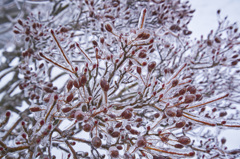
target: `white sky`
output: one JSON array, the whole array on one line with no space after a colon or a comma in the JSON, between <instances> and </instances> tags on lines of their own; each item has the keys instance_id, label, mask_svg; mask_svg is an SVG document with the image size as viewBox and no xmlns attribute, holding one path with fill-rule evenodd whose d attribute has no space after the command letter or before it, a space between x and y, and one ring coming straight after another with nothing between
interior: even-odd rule
<instances>
[{"instance_id":1,"label":"white sky","mask_svg":"<svg viewBox=\"0 0 240 159\"><path fill-rule=\"evenodd\" d=\"M192 9L196 9L192 20L189 25L189 30L193 31L192 38L199 38L202 34L205 38L211 30L216 30L217 26L218 28L217 14L217 10L220 9L221 10L221 14L220 14L222 19L226 16L228 16L228 20L232 23L237 22L239 28L240 26L240 0L189 0L192 5ZM227 140L226 145L227 145L229 150L232 149L240 148L240 144L239 129L235 130L230 129L232 130L226 130L221 133L220 138L224 136L228 139Z\"/></svg>"},{"instance_id":2,"label":"white sky","mask_svg":"<svg viewBox=\"0 0 240 159\"><path fill-rule=\"evenodd\" d=\"M240 24L240 0L189 0L192 5L192 9L196 9L194 16L190 24L189 25L189 29L193 32L192 37L196 37L198 38L202 35L207 36L211 29L215 30L217 28L218 24L217 19L217 15L216 13L218 9L221 9L221 17L223 18L228 15L228 19L229 19L231 23L237 22L239 26Z\"/></svg>"}]
</instances>

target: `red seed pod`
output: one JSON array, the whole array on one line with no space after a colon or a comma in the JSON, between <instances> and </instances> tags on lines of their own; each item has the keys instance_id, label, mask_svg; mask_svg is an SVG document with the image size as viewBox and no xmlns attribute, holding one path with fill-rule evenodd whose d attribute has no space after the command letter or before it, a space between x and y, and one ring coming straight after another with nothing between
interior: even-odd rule
<instances>
[{"instance_id":1,"label":"red seed pod","mask_svg":"<svg viewBox=\"0 0 240 159\"><path fill-rule=\"evenodd\" d=\"M185 126L186 122L183 120L184 121L180 121L176 122L175 127L177 128L181 128Z\"/></svg>"},{"instance_id":2,"label":"red seed pod","mask_svg":"<svg viewBox=\"0 0 240 159\"><path fill-rule=\"evenodd\" d=\"M194 86L188 86L187 88L187 92L188 90L191 94L195 94L197 90L196 89Z\"/></svg>"},{"instance_id":3,"label":"red seed pod","mask_svg":"<svg viewBox=\"0 0 240 159\"><path fill-rule=\"evenodd\" d=\"M219 37L215 37L215 39L214 39L216 43L221 43L221 39Z\"/></svg>"},{"instance_id":4,"label":"red seed pod","mask_svg":"<svg viewBox=\"0 0 240 159\"><path fill-rule=\"evenodd\" d=\"M45 122L43 121L45 120L41 120L40 123L41 126L43 126Z\"/></svg>"},{"instance_id":5,"label":"red seed pod","mask_svg":"<svg viewBox=\"0 0 240 159\"><path fill-rule=\"evenodd\" d=\"M113 127L111 127L107 130L109 134L112 134L114 130Z\"/></svg>"},{"instance_id":6,"label":"red seed pod","mask_svg":"<svg viewBox=\"0 0 240 159\"><path fill-rule=\"evenodd\" d=\"M67 96L66 101L68 103L72 101L74 97L73 93L71 93Z\"/></svg>"},{"instance_id":7,"label":"red seed pod","mask_svg":"<svg viewBox=\"0 0 240 159\"><path fill-rule=\"evenodd\" d=\"M191 152L187 155L191 157L195 156L195 152L193 151L194 152Z\"/></svg>"},{"instance_id":8,"label":"red seed pod","mask_svg":"<svg viewBox=\"0 0 240 159\"><path fill-rule=\"evenodd\" d=\"M231 57L233 58L237 58L238 56L238 54L236 54Z\"/></svg>"},{"instance_id":9,"label":"red seed pod","mask_svg":"<svg viewBox=\"0 0 240 159\"><path fill-rule=\"evenodd\" d=\"M120 136L120 132L116 131L115 131L111 133L111 136L114 138L116 138Z\"/></svg>"},{"instance_id":10,"label":"red seed pod","mask_svg":"<svg viewBox=\"0 0 240 159\"><path fill-rule=\"evenodd\" d=\"M147 142L146 141L144 137L140 137L138 141L137 142L137 147L145 147Z\"/></svg>"},{"instance_id":11,"label":"red seed pod","mask_svg":"<svg viewBox=\"0 0 240 159\"><path fill-rule=\"evenodd\" d=\"M79 89L80 88L78 80L74 80L73 83L74 87L78 88Z\"/></svg>"},{"instance_id":12,"label":"red seed pod","mask_svg":"<svg viewBox=\"0 0 240 159\"><path fill-rule=\"evenodd\" d=\"M142 71L141 67L137 66L137 73L140 74L141 74L141 70Z\"/></svg>"},{"instance_id":13,"label":"red seed pod","mask_svg":"<svg viewBox=\"0 0 240 159\"><path fill-rule=\"evenodd\" d=\"M53 93L53 89L49 87L43 87L43 90L48 93Z\"/></svg>"},{"instance_id":14,"label":"red seed pod","mask_svg":"<svg viewBox=\"0 0 240 159\"><path fill-rule=\"evenodd\" d=\"M142 50L138 55L139 58L146 58L147 57L146 50Z\"/></svg>"},{"instance_id":15,"label":"red seed pod","mask_svg":"<svg viewBox=\"0 0 240 159\"><path fill-rule=\"evenodd\" d=\"M172 117L176 116L176 112L171 109L167 109L166 111L166 115L170 117Z\"/></svg>"},{"instance_id":16,"label":"red seed pod","mask_svg":"<svg viewBox=\"0 0 240 159\"><path fill-rule=\"evenodd\" d=\"M178 85L179 81L178 79L174 79L172 82L172 87L174 87Z\"/></svg>"},{"instance_id":17,"label":"red seed pod","mask_svg":"<svg viewBox=\"0 0 240 159\"><path fill-rule=\"evenodd\" d=\"M127 130L131 130L131 126L130 125L126 125L125 127Z\"/></svg>"},{"instance_id":18,"label":"red seed pod","mask_svg":"<svg viewBox=\"0 0 240 159\"><path fill-rule=\"evenodd\" d=\"M148 65L146 64L148 63L144 61L141 65L144 66Z\"/></svg>"},{"instance_id":19,"label":"red seed pod","mask_svg":"<svg viewBox=\"0 0 240 159\"><path fill-rule=\"evenodd\" d=\"M18 25L19 23L22 27L23 23L22 20L18 19Z\"/></svg>"},{"instance_id":20,"label":"red seed pod","mask_svg":"<svg viewBox=\"0 0 240 159\"><path fill-rule=\"evenodd\" d=\"M90 132L91 128L92 128L90 124L86 124L83 126L83 130L86 132Z\"/></svg>"},{"instance_id":21,"label":"red seed pod","mask_svg":"<svg viewBox=\"0 0 240 159\"><path fill-rule=\"evenodd\" d=\"M231 62L231 65L234 66L238 64L238 60L235 60Z\"/></svg>"},{"instance_id":22,"label":"red seed pod","mask_svg":"<svg viewBox=\"0 0 240 159\"><path fill-rule=\"evenodd\" d=\"M183 113L183 110L181 109L177 109L177 112L176 117L181 117Z\"/></svg>"},{"instance_id":23,"label":"red seed pod","mask_svg":"<svg viewBox=\"0 0 240 159\"><path fill-rule=\"evenodd\" d=\"M101 147L102 143L101 139L100 138L96 136L97 137L92 138L92 142L91 142L94 147L97 148Z\"/></svg>"},{"instance_id":24,"label":"red seed pod","mask_svg":"<svg viewBox=\"0 0 240 159\"><path fill-rule=\"evenodd\" d=\"M154 116L156 118L157 118L161 115L159 113L155 113Z\"/></svg>"},{"instance_id":25,"label":"red seed pod","mask_svg":"<svg viewBox=\"0 0 240 159\"><path fill-rule=\"evenodd\" d=\"M189 94L185 96L184 103L192 103L196 98L196 96L192 94Z\"/></svg>"},{"instance_id":26,"label":"red seed pod","mask_svg":"<svg viewBox=\"0 0 240 159\"><path fill-rule=\"evenodd\" d=\"M116 147L118 150L122 150L124 148L120 145L116 146Z\"/></svg>"},{"instance_id":27,"label":"red seed pod","mask_svg":"<svg viewBox=\"0 0 240 159\"><path fill-rule=\"evenodd\" d=\"M223 137L221 140L221 143L224 144L226 143L226 138Z\"/></svg>"},{"instance_id":28,"label":"red seed pod","mask_svg":"<svg viewBox=\"0 0 240 159\"><path fill-rule=\"evenodd\" d=\"M5 115L8 119L9 118L11 114L10 110L9 112L8 110Z\"/></svg>"},{"instance_id":29,"label":"red seed pod","mask_svg":"<svg viewBox=\"0 0 240 159\"><path fill-rule=\"evenodd\" d=\"M130 59L128 64L130 65L128 66L131 66L133 65L133 63Z\"/></svg>"},{"instance_id":30,"label":"red seed pod","mask_svg":"<svg viewBox=\"0 0 240 159\"><path fill-rule=\"evenodd\" d=\"M79 86L81 87L85 85L87 81L87 78L85 74L84 75L83 73L79 79Z\"/></svg>"},{"instance_id":31,"label":"red seed pod","mask_svg":"<svg viewBox=\"0 0 240 159\"><path fill-rule=\"evenodd\" d=\"M184 146L181 144L175 144L174 147L177 148L182 149Z\"/></svg>"},{"instance_id":32,"label":"red seed pod","mask_svg":"<svg viewBox=\"0 0 240 159\"><path fill-rule=\"evenodd\" d=\"M26 138L27 137L25 133L23 133L22 136L25 140Z\"/></svg>"},{"instance_id":33,"label":"red seed pod","mask_svg":"<svg viewBox=\"0 0 240 159\"><path fill-rule=\"evenodd\" d=\"M132 116L132 112L130 110L126 109L126 110L122 112L121 117L123 117L125 119L130 119Z\"/></svg>"},{"instance_id":34,"label":"red seed pod","mask_svg":"<svg viewBox=\"0 0 240 159\"><path fill-rule=\"evenodd\" d=\"M178 137L177 142L182 143L180 144L186 145L190 144L191 140L189 137L185 136L180 136L182 137Z\"/></svg>"},{"instance_id":35,"label":"red seed pod","mask_svg":"<svg viewBox=\"0 0 240 159\"><path fill-rule=\"evenodd\" d=\"M156 66L156 62L154 61L152 61L152 62L148 64L148 72L151 72Z\"/></svg>"},{"instance_id":36,"label":"red seed pod","mask_svg":"<svg viewBox=\"0 0 240 159\"><path fill-rule=\"evenodd\" d=\"M122 122L118 122L115 126L115 128L118 128L122 126Z\"/></svg>"},{"instance_id":37,"label":"red seed pod","mask_svg":"<svg viewBox=\"0 0 240 159\"><path fill-rule=\"evenodd\" d=\"M201 94L196 94L196 101L201 101L202 99L203 98Z\"/></svg>"},{"instance_id":38,"label":"red seed pod","mask_svg":"<svg viewBox=\"0 0 240 159\"><path fill-rule=\"evenodd\" d=\"M64 113L67 113L73 109L70 107L66 107L62 109L63 114Z\"/></svg>"},{"instance_id":39,"label":"red seed pod","mask_svg":"<svg viewBox=\"0 0 240 159\"><path fill-rule=\"evenodd\" d=\"M73 81L71 80L69 80L67 84L67 90L70 91L72 89L73 85Z\"/></svg>"},{"instance_id":40,"label":"red seed pod","mask_svg":"<svg viewBox=\"0 0 240 159\"><path fill-rule=\"evenodd\" d=\"M100 85L103 91L106 92L109 90L109 85L106 79L104 78L100 81Z\"/></svg>"},{"instance_id":41,"label":"red seed pod","mask_svg":"<svg viewBox=\"0 0 240 159\"><path fill-rule=\"evenodd\" d=\"M32 112L37 112L43 110L39 107L32 107L28 109Z\"/></svg>"},{"instance_id":42,"label":"red seed pod","mask_svg":"<svg viewBox=\"0 0 240 159\"><path fill-rule=\"evenodd\" d=\"M219 117L223 117L227 115L227 112L225 111L221 112L220 111Z\"/></svg>"},{"instance_id":43,"label":"red seed pod","mask_svg":"<svg viewBox=\"0 0 240 159\"><path fill-rule=\"evenodd\" d=\"M107 24L106 23L105 28L108 32L112 32L112 30L113 30L111 25L110 24Z\"/></svg>"},{"instance_id":44,"label":"red seed pod","mask_svg":"<svg viewBox=\"0 0 240 159\"><path fill-rule=\"evenodd\" d=\"M93 40L92 43L95 47L99 45L98 44L97 41Z\"/></svg>"},{"instance_id":45,"label":"red seed pod","mask_svg":"<svg viewBox=\"0 0 240 159\"><path fill-rule=\"evenodd\" d=\"M15 34L19 34L21 32L17 30L13 30L13 31Z\"/></svg>"},{"instance_id":46,"label":"red seed pod","mask_svg":"<svg viewBox=\"0 0 240 159\"><path fill-rule=\"evenodd\" d=\"M110 156L114 158L120 157L119 156L119 151L117 150L111 150L110 152Z\"/></svg>"},{"instance_id":47,"label":"red seed pod","mask_svg":"<svg viewBox=\"0 0 240 159\"><path fill-rule=\"evenodd\" d=\"M150 36L151 35L147 33L143 33L143 35L141 39L144 40L148 39Z\"/></svg>"},{"instance_id":48,"label":"red seed pod","mask_svg":"<svg viewBox=\"0 0 240 159\"><path fill-rule=\"evenodd\" d=\"M76 111L74 115L75 118L79 121L83 120L84 118L84 116L82 112L80 111Z\"/></svg>"}]
</instances>

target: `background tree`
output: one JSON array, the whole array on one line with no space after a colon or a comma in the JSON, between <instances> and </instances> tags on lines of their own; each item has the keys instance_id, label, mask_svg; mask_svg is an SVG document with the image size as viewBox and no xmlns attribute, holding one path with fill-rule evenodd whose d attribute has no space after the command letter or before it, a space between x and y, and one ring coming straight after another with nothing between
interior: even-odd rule
<instances>
[{"instance_id":1,"label":"background tree","mask_svg":"<svg viewBox=\"0 0 240 159\"><path fill-rule=\"evenodd\" d=\"M147 0L136 1L132 0L124 1L115 0L95 1L27 1L15 3L5 0L4 7L17 7L21 9L12 15L5 13L6 24L15 24L13 31L17 40L4 50L1 72L1 80L10 73L14 74L12 79L0 90L4 95L1 101L1 109L4 114L0 124L1 128L1 157L10 158L56 158L56 156L64 158L182 158L190 157L207 158L233 158L239 156L240 149L229 149L225 146L226 138L218 138L223 129L239 129L239 110L236 106L239 102L239 35L237 25L229 23L226 17L222 19L218 10L219 26L216 31L211 31L205 40L202 36L199 40L193 41L188 37L192 32L188 29L188 25L194 12L187 1ZM17 66L8 68L14 60L20 62ZM17 106L21 107L24 111L18 111ZM16 113L17 119L11 116Z\"/></svg>"}]
</instances>

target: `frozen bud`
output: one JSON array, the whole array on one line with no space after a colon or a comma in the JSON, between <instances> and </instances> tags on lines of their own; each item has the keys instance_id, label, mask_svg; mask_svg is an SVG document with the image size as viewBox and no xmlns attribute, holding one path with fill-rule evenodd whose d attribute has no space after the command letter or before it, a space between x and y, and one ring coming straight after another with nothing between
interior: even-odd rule
<instances>
[{"instance_id":1,"label":"frozen bud","mask_svg":"<svg viewBox=\"0 0 240 159\"><path fill-rule=\"evenodd\" d=\"M107 24L106 23L105 28L108 32L112 32L112 30L113 30L111 25L110 24Z\"/></svg>"},{"instance_id":2,"label":"frozen bud","mask_svg":"<svg viewBox=\"0 0 240 159\"><path fill-rule=\"evenodd\" d=\"M147 57L146 50L142 50L138 55L139 58L146 58Z\"/></svg>"},{"instance_id":3,"label":"frozen bud","mask_svg":"<svg viewBox=\"0 0 240 159\"><path fill-rule=\"evenodd\" d=\"M84 118L84 116L82 112L80 111L76 111L74 115L75 118L79 121L83 120Z\"/></svg>"},{"instance_id":4,"label":"frozen bud","mask_svg":"<svg viewBox=\"0 0 240 159\"><path fill-rule=\"evenodd\" d=\"M124 148L120 145L119 144L116 148L119 150L122 150Z\"/></svg>"},{"instance_id":5,"label":"frozen bud","mask_svg":"<svg viewBox=\"0 0 240 159\"><path fill-rule=\"evenodd\" d=\"M172 87L174 87L178 85L179 81L178 79L174 79L172 82Z\"/></svg>"},{"instance_id":6,"label":"frozen bud","mask_svg":"<svg viewBox=\"0 0 240 159\"><path fill-rule=\"evenodd\" d=\"M231 65L234 66L238 64L238 60L235 60L231 62Z\"/></svg>"},{"instance_id":7,"label":"frozen bud","mask_svg":"<svg viewBox=\"0 0 240 159\"><path fill-rule=\"evenodd\" d=\"M5 115L8 119L9 118L11 114L10 110L9 112L8 110Z\"/></svg>"},{"instance_id":8,"label":"frozen bud","mask_svg":"<svg viewBox=\"0 0 240 159\"><path fill-rule=\"evenodd\" d=\"M227 115L227 112L225 111L221 112L220 111L219 117L223 117Z\"/></svg>"},{"instance_id":9,"label":"frozen bud","mask_svg":"<svg viewBox=\"0 0 240 159\"><path fill-rule=\"evenodd\" d=\"M221 39L219 37L215 37L215 39L214 39L216 43L221 43Z\"/></svg>"},{"instance_id":10,"label":"frozen bud","mask_svg":"<svg viewBox=\"0 0 240 159\"><path fill-rule=\"evenodd\" d=\"M43 87L43 90L48 93L53 93L53 89L49 87Z\"/></svg>"},{"instance_id":11,"label":"frozen bud","mask_svg":"<svg viewBox=\"0 0 240 159\"><path fill-rule=\"evenodd\" d=\"M173 31L174 32L180 31L181 29L178 25L174 24L169 28L169 29Z\"/></svg>"},{"instance_id":12,"label":"frozen bud","mask_svg":"<svg viewBox=\"0 0 240 159\"><path fill-rule=\"evenodd\" d=\"M145 40L149 38L150 36L150 34L146 33L144 33L142 37L143 40Z\"/></svg>"},{"instance_id":13,"label":"frozen bud","mask_svg":"<svg viewBox=\"0 0 240 159\"><path fill-rule=\"evenodd\" d=\"M66 113L72 110L72 108L70 107L64 107L66 108L62 108L62 112L65 113Z\"/></svg>"},{"instance_id":14,"label":"frozen bud","mask_svg":"<svg viewBox=\"0 0 240 159\"><path fill-rule=\"evenodd\" d=\"M100 81L100 85L103 91L106 92L109 90L109 85L106 79L104 78Z\"/></svg>"},{"instance_id":15,"label":"frozen bud","mask_svg":"<svg viewBox=\"0 0 240 159\"><path fill-rule=\"evenodd\" d=\"M196 101L199 101L203 98L201 94L196 94Z\"/></svg>"},{"instance_id":16,"label":"frozen bud","mask_svg":"<svg viewBox=\"0 0 240 159\"><path fill-rule=\"evenodd\" d=\"M141 67L137 66L137 73L140 74L141 74L141 70L142 71Z\"/></svg>"},{"instance_id":17,"label":"frozen bud","mask_svg":"<svg viewBox=\"0 0 240 159\"><path fill-rule=\"evenodd\" d=\"M185 103L191 103L195 100L196 96L192 94L189 94L185 96L184 104Z\"/></svg>"},{"instance_id":18,"label":"frozen bud","mask_svg":"<svg viewBox=\"0 0 240 159\"><path fill-rule=\"evenodd\" d=\"M120 122L116 124L115 127L116 128L118 128L122 126L122 122Z\"/></svg>"},{"instance_id":19,"label":"frozen bud","mask_svg":"<svg viewBox=\"0 0 240 159\"><path fill-rule=\"evenodd\" d=\"M224 144L226 143L226 138L223 137L221 140L221 143Z\"/></svg>"},{"instance_id":20,"label":"frozen bud","mask_svg":"<svg viewBox=\"0 0 240 159\"><path fill-rule=\"evenodd\" d=\"M177 148L182 149L184 146L181 144L175 144L174 147Z\"/></svg>"},{"instance_id":21,"label":"frozen bud","mask_svg":"<svg viewBox=\"0 0 240 159\"><path fill-rule=\"evenodd\" d=\"M130 125L126 125L125 127L127 130L131 130L131 126Z\"/></svg>"},{"instance_id":22,"label":"frozen bud","mask_svg":"<svg viewBox=\"0 0 240 159\"><path fill-rule=\"evenodd\" d=\"M188 86L187 88L187 92L188 90L191 94L195 94L197 90L196 89L194 86Z\"/></svg>"},{"instance_id":23,"label":"frozen bud","mask_svg":"<svg viewBox=\"0 0 240 159\"><path fill-rule=\"evenodd\" d=\"M93 40L92 43L94 46L98 46L98 45L97 41Z\"/></svg>"},{"instance_id":24,"label":"frozen bud","mask_svg":"<svg viewBox=\"0 0 240 159\"><path fill-rule=\"evenodd\" d=\"M118 158L119 156L119 151L117 150L111 150L110 152L110 156L114 158Z\"/></svg>"},{"instance_id":25,"label":"frozen bud","mask_svg":"<svg viewBox=\"0 0 240 159\"><path fill-rule=\"evenodd\" d=\"M36 112L41 111L41 108L39 107L32 107L28 109L32 112Z\"/></svg>"},{"instance_id":26,"label":"frozen bud","mask_svg":"<svg viewBox=\"0 0 240 159\"><path fill-rule=\"evenodd\" d=\"M177 143L178 142L184 145L188 145L191 141L191 139L189 137L185 136L180 136L182 137L178 137Z\"/></svg>"},{"instance_id":27,"label":"frozen bud","mask_svg":"<svg viewBox=\"0 0 240 159\"><path fill-rule=\"evenodd\" d=\"M152 62L148 64L148 72L151 72L156 66L156 62L154 61L152 61Z\"/></svg>"},{"instance_id":28,"label":"frozen bud","mask_svg":"<svg viewBox=\"0 0 240 159\"><path fill-rule=\"evenodd\" d=\"M184 31L183 29L183 33L184 35L188 35L192 34L192 31L190 31L185 29Z\"/></svg>"},{"instance_id":29,"label":"frozen bud","mask_svg":"<svg viewBox=\"0 0 240 159\"><path fill-rule=\"evenodd\" d=\"M181 128L185 126L186 122L183 120L184 121L180 121L176 122L175 127L177 128Z\"/></svg>"},{"instance_id":30,"label":"frozen bud","mask_svg":"<svg viewBox=\"0 0 240 159\"><path fill-rule=\"evenodd\" d=\"M79 88L80 88L78 80L74 80L73 83L74 87Z\"/></svg>"},{"instance_id":31,"label":"frozen bud","mask_svg":"<svg viewBox=\"0 0 240 159\"><path fill-rule=\"evenodd\" d=\"M181 117L183 113L183 110L181 109L177 109L177 112L176 117Z\"/></svg>"},{"instance_id":32,"label":"frozen bud","mask_svg":"<svg viewBox=\"0 0 240 159\"><path fill-rule=\"evenodd\" d=\"M120 132L116 131L115 131L111 133L111 136L114 138L116 138L120 136Z\"/></svg>"},{"instance_id":33,"label":"frozen bud","mask_svg":"<svg viewBox=\"0 0 240 159\"><path fill-rule=\"evenodd\" d=\"M128 109L126 109L126 110L122 112L121 116L125 119L130 119L132 116L132 112Z\"/></svg>"},{"instance_id":34,"label":"frozen bud","mask_svg":"<svg viewBox=\"0 0 240 159\"><path fill-rule=\"evenodd\" d=\"M91 129L91 125L90 124L86 124L83 126L83 130L86 132L89 132Z\"/></svg>"},{"instance_id":35,"label":"frozen bud","mask_svg":"<svg viewBox=\"0 0 240 159\"><path fill-rule=\"evenodd\" d=\"M137 122L142 122L142 118L138 118L134 121Z\"/></svg>"},{"instance_id":36,"label":"frozen bud","mask_svg":"<svg viewBox=\"0 0 240 159\"><path fill-rule=\"evenodd\" d=\"M106 131L110 134L113 133L114 130L113 127L111 127Z\"/></svg>"},{"instance_id":37,"label":"frozen bud","mask_svg":"<svg viewBox=\"0 0 240 159\"><path fill-rule=\"evenodd\" d=\"M155 113L154 116L156 118L157 118L161 115L159 113Z\"/></svg>"},{"instance_id":38,"label":"frozen bud","mask_svg":"<svg viewBox=\"0 0 240 159\"><path fill-rule=\"evenodd\" d=\"M84 75L83 73L79 79L79 85L80 87L85 85L87 81L87 78L85 74Z\"/></svg>"},{"instance_id":39,"label":"frozen bud","mask_svg":"<svg viewBox=\"0 0 240 159\"><path fill-rule=\"evenodd\" d=\"M129 60L129 66L132 66L133 64L131 60Z\"/></svg>"},{"instance_id":40,"label":"frozen bud","mask_svg":"<svg viewBox=\"0 0 240 159\"><path fill-rule=\"evenodd\" d=\"M169 110L166 110L166 115L170 117L172 117L176 116L176 112L171 109L167 109Z\"/></svg>"},{"instance_id":41,"label":"frozen bud","mask_svg":"<svg viewBox=\"0 0 240 159\"><path fill-rule=\"evenodd\" d=\"M142 66L146 66L147 64L148 63L144 61L142 64Z\"/></svg>"},{"instance_id":42,"label":"frozen bud","mask_svg":"<svg viewBox=\"0 0 240 159\"><path fill-rule=\"evenodd\" d=\"M69 80L67 84L67 90L70 91L72 89L73 85L73 81L71 80Z\"/></svg>"},{"instance_id":43,"label":"frozen bud","mask_svg":"<svg viewBox=\"0 0 240 159\"><path fill-rule=\"evenodd\" d=\"M72 101L74 97L73 93L71 93L67 96L66 101L68 103Z\"/></svg>"},{"instance_id":44,"label":"frozen bud","mask_svg":"<svg viewBox=\"0 0 240 159\"><path fill-rule=\"evenodd\" d=\"M19 23L22 27L23 23L22 20L18 19L18 25Z\"/></svg>"},{"instance_id":45,"label":"frozen bud","mask_svg":"<svg viewBox=\"0 0 240 159\"><path fill-rule=\"evenodd\" d=\"M145 138L141 136L141 138L140 136L137 142L137 147L145 147L147 142L146 142Z\"/></svg>"},{"instance_id":46,"label":"frozen bud","mask_svg":"<svg viewBox=\"0 0 240 159\"><path fill-rule=\"evenodd\" d=\"M96 136L97 137L92 138L92 143L91 141L92 145L96 148L99 148L102 144L102 142L100 138Z\"/></svg>"}]
</instances>

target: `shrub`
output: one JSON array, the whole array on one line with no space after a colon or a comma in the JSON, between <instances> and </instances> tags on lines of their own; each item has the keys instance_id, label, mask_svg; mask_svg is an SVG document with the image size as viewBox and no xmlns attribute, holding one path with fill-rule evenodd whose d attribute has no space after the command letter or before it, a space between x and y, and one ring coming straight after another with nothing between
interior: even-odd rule
<instances>
[{"instance_id":1,"label":"shrub","mask_svg":"<svg viewBox=\"0 0 240 159\"><path fill-rule=\"evenodd\" d=\"M185 158L189 157L208 158L220 157L226 158L239 156L240 149L228 150L225 145L226 138L220 139L219 136L222 130L239 128L239 110L236 106L239 102L239 40L238 28L236 24L230 24L225 17L222 21L219 10L219 28L215 31L211 31L206 39L202 38L196 41L191 40L189 36L191 32L187 27L194 11L190 7L189 3L176 0L128 1L113 0L97 1L79 1L60 1L44 3L37 7L33 4L27 4L36 7L27 19L19 19L13 30L19 43L23 42L21 60L18 66L20 77L19 89L28 105L26 110L18 114L18 118L11 127L6 126L9 120L15 120L8 111L0 124L2 136L0 142L1 148L0 152L2 157L29 158L54 158L60 154L67 158L171 158ZM40 7L51 11L35 13Z\"/></svg>"}]
</instances>

